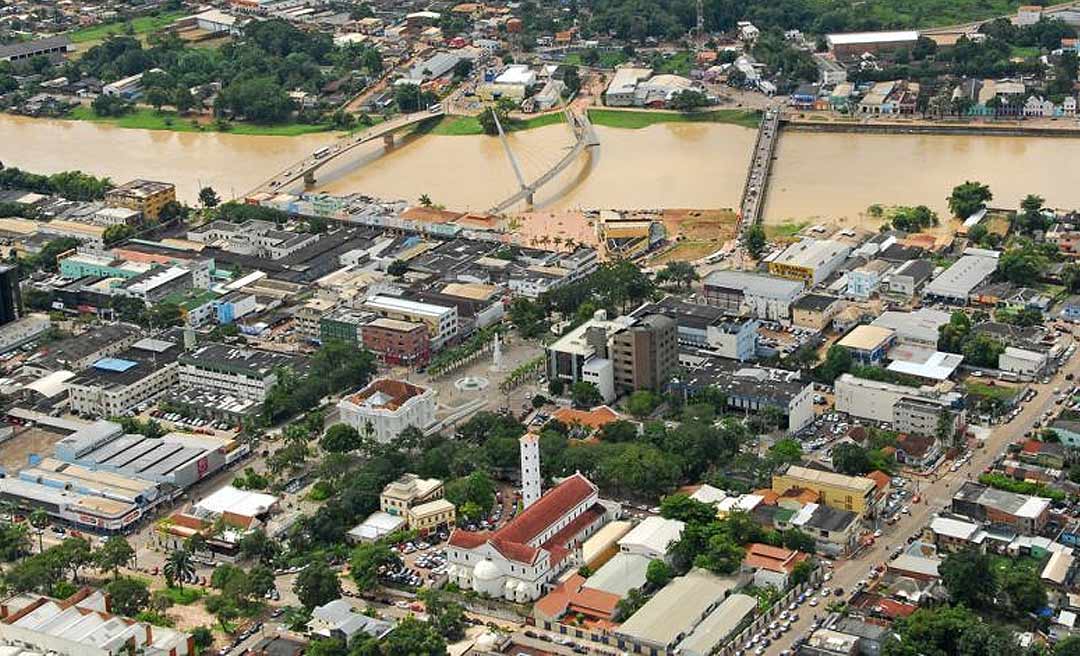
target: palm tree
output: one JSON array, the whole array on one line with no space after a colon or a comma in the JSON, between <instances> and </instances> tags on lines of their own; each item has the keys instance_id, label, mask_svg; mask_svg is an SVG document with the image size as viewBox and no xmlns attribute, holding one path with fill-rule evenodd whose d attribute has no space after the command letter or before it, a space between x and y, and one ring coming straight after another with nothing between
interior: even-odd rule
<instances>
[{"instance_id":1,"label":"palm tree","mask_svg":"<svg viewBox=\"0 0 1080 656\"><path fill-rule=\"evenodd\" d=\"M43 538L44 528L49 524L49 516L42 508L35 508L30 513L28 518L29 522L38 532L39 544L39 553L43 553Z\"/></svg>"},{"instance_id":2,"label":"palm tree","mask_svg":"<svg viewBox=\"0 0 1080 656\"><path fill-rule=\"evenodd\" d=\"M195 568L191 555L186 549L175 549L169 555L163 567L163 572L167 582L170 587L175 583L179 583L179 588L183 590L183 581L188 578L194 576Z\"/></svg>"}]
</instances>

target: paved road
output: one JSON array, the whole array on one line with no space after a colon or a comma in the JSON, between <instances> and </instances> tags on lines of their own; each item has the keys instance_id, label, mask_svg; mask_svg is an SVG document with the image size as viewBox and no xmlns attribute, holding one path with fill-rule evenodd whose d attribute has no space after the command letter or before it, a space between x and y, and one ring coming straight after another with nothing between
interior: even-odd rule
<instances>
[{"instance_id":1,"label":"paved road","mask_svg":"<svg viewBox=\"0 0 1080 656\"><path fill-rule=\"evenodd\" d=\"M892 526L886 528L885 534L872 546L863 550L855 559L836 561L832 580L826 584L832 587L842 587L847 599L859 581L867 578L871 567L887 561L889 553L898 545L905 544L907 537L922 530L934 513L949 505L952 495L969 476L973 479L999 455L1006 445L1024 434L1046 410L1055 408L1053 388L1071 385L1063 380L1066 373L1080 373L1080 361L1074 357L1046 385L1036 384L1031 385L1039 393L1012 422L994 428L984 447L976 450L968 464L953 473L943 466L938 469L944 472L937 480L922 481L919 485L922 502L911 505L911 514L903 517ZM800 619L793 627L767 649L766 654L777 654L788 649L797 637L807 635L816 612L823 619L827 614L822 603L814 609L804 604L799 611Z\"/></svg>"}]
</instances>

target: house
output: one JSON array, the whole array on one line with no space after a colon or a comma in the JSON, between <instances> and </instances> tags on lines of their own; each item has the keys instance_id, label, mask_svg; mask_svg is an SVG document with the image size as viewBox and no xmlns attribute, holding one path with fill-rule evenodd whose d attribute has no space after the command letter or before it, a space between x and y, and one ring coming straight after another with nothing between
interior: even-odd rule
<instances>
[{"instance_id":1,"label":"house","mask_svg":"<svg viewBox=\"0 0 1080 656\"><path fill-rule=\"evenodd\" d=\"M816 553L832 557L849 554L857 545L859 514L852 511L839 509L817 503L809 503L800 508L788 521L789 525L799 529L814 537Z\"/></svg>"},{"instance_id":2,"label":"house","mask_svg":"<svg viewBox=\"0 0 1080 656\"><path fill-rule=\"evenodd\" d=\"M926 529L939 552L957 552L982 545L981 527L977 524L957 518L947 517L938 515L933 518Z\"/></svg>"},{"instance_id":3,"label":"house","mask_svg":"<svg viewBox=\"0 0 1080 656\"><path fill-rule=\"evenodd\" d=\"M1019 494L996 489L970 481L964 483L953 497L951 507L953 512L991 525L1014 530L1023 535L1036 535L1043 529L1049 520L1050 501L1044 498Z\"/></svg>"},{"instance_id":4,"label":"house","mask_svg":"<svg viewBox=\"0 0 1080 656\"><path fill-rule=\"evenodd\" d=\"M896 458L898 462L908 465L914 468L921 469L933 463L941 453L939 442L936 436L904 433L898 436L896 443Z\"/></svg>"},{"instance_id":5,"label":"house","mask_svg":"<svg viewBox=\"0 0 1080 656\"><path fill-rule=\"evenodd\" d=\"M794 325L819 331L825 331L839 312L846 306L846 302L838 297L815 293L809 293L798 299L792 306L792 321Z\"/></svg>"},{"instance_id":6,"label":"house","mask_svg":"<svg viewBox=\"0 0 1080 656\"><path fill-rule=\"evenodd\" d=\"M797 565L807 559L808 555L797 551L759 543L752 543L746 546L746 553L741 566L744 571L750 572L753 576L754 585L758 587L772 586L781 591L786 590L792 573Z\"/></svg>"},{"instance_id":7,"label":"house","mask_svg":"<svg viewBox=\"0 0 1080 656\"><path fill-rule=\"evenodd\" d=\"M1066 449L1062 444L1042 441L1034 439L1029 439L1023 443L1019 456L1022 461L1049 468L1060 469L1064 468L1066 457Z\"/></svg>"},{"instance_id":8,"label":"house","mask_svg":"<svg viewBox=\"0 0 1080 656\"><path fill-rule=\"evenodd\" d=\"M342 640L347 644L353 637L361 632L379 641L388 636L395 626L393 622L374 618L359 612L347 600L339 598L311 610L311 618L306 625L311 635Z\"/></svg>"},{"instance_id":9,"label":"house","mask_svg":"<svg viewBox=\"0 0 1080 656\"><path fill-rule=\"evenodd\" d=\"M839 341L837 345L848 349L856 362L865 365L874 365L880 363L885 357L889 349L895 341L896 333L891 329L879 326L869 325L861 325L856 327Z\"/></svg>"}]
</instances>

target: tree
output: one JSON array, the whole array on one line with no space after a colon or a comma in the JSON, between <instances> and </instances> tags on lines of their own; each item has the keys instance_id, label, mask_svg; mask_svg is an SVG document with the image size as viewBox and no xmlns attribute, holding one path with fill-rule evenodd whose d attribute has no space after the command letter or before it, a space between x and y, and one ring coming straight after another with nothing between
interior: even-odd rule
<instances>
[{"instance_id":1,"label":"tree","mask_svg":"<svg viewBox=\"0 0 1080 656\"><path fill-rule=\"evenodd\" d=\"M114 580L118 577L118 573L120 568L129 564L135 557L135 552L124 536L115 535L110 537L94 555L94 562L99 569L112 572Z\"/></svg>"},{"instance_id":2,"label":"tree","mask_svg":"<svg viewBox=\"0 0 1080 656\"><path fill-rule=\"evenodd\" d=\"M709 103L708 97L700 91L693 89L683 89L672 96L668 101L668 106L672 109L684 112L689 112L708 105Z\"/></svg>"},{"instance_id":3,"label":"tree","mask_svg":"<svg viewBox=\"0 0 1080 656\"><path fill-rule=\"evenodd\" d=\"M102 239L106 246L111 246L130 238L137 232L134 226L123 224L116 224L106 227L102 235Z\"/></svg>"},{"instance_id":4,"label":"tree","mask_svg":"<svg viewBox=\"0 0 1080 656\"><path fill-rule=\"evenodd\" d=\"M648 390L638 390L629 397L626 402L627 410L635 417L640 419L645 417L652 413L660 402L660 400L655 394Z\"/></svg>"},{"instance_id":5,"label":"tree","mask_svg":"<svg viewBox=\"0 0 1080 656\"><path fill-rule=\"evenodd\" d=\"M603 400L598 388L594 383L586 381L577 381L571 387L571 397L574 405L580 408L592 408L600 404Z\"/></svg>"},{"instance_id":6,"label":"tree","mask_svg":"<svg viewBox=\"0 0 1080 656\"><path fill-rule=\"evenodd\" d=\"M194 576L195 568L194 563L189 552L184 549L174 549L167 558L163 566L163 573L168 586L171 587L175 584L179 584L178 587L183 590L183 583Z\"/></svg>"},{"instance_id":7,"label":"tree","mask_svg":"<svg viewBox=\"0 0 1080 656\"><path fill-rule=\"evenodd\" d=\"M1054 656L1080 656L1080 636L1070 636L1056 643L1053 652Z\"/></svg>"},{"instance_id":8,"label":"tree","mask_svg":"<svg viewBox=\"0 0 1080 656\"><path fill-rule=\"evenodd\" d=\"M240 554L245 558L251 559L255 559L264 564L271 564L280 551L277 541L270 539L262 529L258 529L247 533L242 537L238 546Z\"/></svg>"},{"instance_id":9,"label":"tree","mask_svg":"<svg viewBox=\"0 0 1080 656\"><path fill-rule=\"evenodd\" d=\"M145 582L131 577L122 577L112 580L105 588L110 598L112 612L125 616L133 617L147 608L150 600L150 592Z\"/></svg>"},{"instance_id":10,"label":"tree","mask_svg":"<svg viewBox=\"0 0 1080 656\"><path fill-rule=\"evenodd\" d=\"M1003 578L1001 589L1009 598L1012 611L1018 615L1033 613L1045 607L1047 603L1047 592L1038 575L1032 571L1024 568L1014 567L1007 572Z\"/></svg>"},{"instance_id":11,"label":"tree","mask_svg":"<svg viewBox=\"0 0 1080 656\"><path fill-rule=\"evenodd\" d=\"M860 475L871 471L872 467L867 450L861 446L851 443L839 443L832 449L832 461L834 469L841 473L849 475Z\"/></svg>"},{"instance_id":12,"label":"tree","mask_svg":"<svg viewBox=\"0 0 1080 656\"><path fill-rule=\"evenodd\" d=\"M468 520L475 521L480 519L489 513L495 502L495 485L486 472L476 471L465 477L456 479L447 483L445 487L445 497L458 508L458 513Z\"/></svg>"},{"instance_id":13,"label":"tree","mask_svg":"<svg viewBox=\"0 0 1080 656\"><path fill-rule=\"evenodd\" d=\"M793 586L797 586L810 580L814 568L812 564L809 560L803 560L795 565L791 573L790 580L790 584Z\"/></svg>"},{"instance_id":14,"label":"tree","mask_svg":"<svg viewBox=\"0 0 1080 656\"><path fill-rule=\"evenodd\" d=\"M767 245L767 241L764 228L760 223L755 223L746 231L745 241L746 247L751 256L755 259L759 259L762 255Z\"/></svg>"},{"instance_id":15,"label":"tree","mask_svg":"<svg viewBox=\"0 0 1080 656\"><path fill-rule=\"evenodd\" d=\"M948 555L939 567L941 578L954 602L963 604L970 608L976 609L993 607L997 586L989 556L973 549L969 549Z\"/></svg>"},{"instance_id":16,"label":"tree","mask_svg":"<svg viewBox=\"0 0 1080 656\"><path fill-rule=\"evenodd\" d=\"M526 338L536 338L541 336L546 328L546 318L542 307L536 303L526 298L519 297L512 300L509 309L509 315L511 322L521 335Z\"/></svg>"},{"instance_id":17,"label":"tree","mask_svg":"<svg viewBox=\"0 0 1080 656\"><path fill-rule=\"evenodd\" d=\"M968 218L992 199L993 195L988 186L975 181L967 181L953 188L951 195L948 198L949 207L954 216L963 219Z\"/></svg>"},{"instance_id":18,"label":"tree","mask_svg":"<svg viewBox=\"0 0 1080 656\"><path fill-rule=\"evenodd\" d=\"M504 131L508 128L509 116L509 109L506 104L499 103L490 106L477 117L481 127L486 135L495 135L499 134L499 126L501 125Z\"/></svg>"},{"instance_id":19,"label":"tree","mask_svg":"<svg viewBox=\"0 0 1080 656\"><path fill-rule=\"evenodd\" d=\"M397 553L384 544L380 543L374 543L358 546L354 551L350 561L351 575L360 591L364 592L374 588L378 581L378 572L381 567L393 569L400 567L401 561Z\"/></svg>"},{"instance_id":20,"label":"tree","mask_svg":"<svg viewBox=\"0 0 1080 656\"><path fill-rule=\"evenodd\" d=\"M362 442L361 437L358 431L350 425L342 423L338 423L331 426L321 440L320 445L323 450L333 453L348 453L360 448Z\"/></svg>"},{"instance_id":21,"label":"tree","mask_svg":"<svg viewBox=\"0 0 1080 656\"><path fill-rule=\"evenodd\" d=\"M156 111L161 111L163 105L167 104L172 99L168 92L168 91L160 87L155 86L147 89L145 95L145 99L147 103L154 107Z\"/></svg>"},{"instance_id":22,"label":"tree","mask_svg":"<svg viewBox=\"0 0 1080 656\"><path fill-rule=\"evenodd\" d=\"M214 188L207 186L200 189L199 194L199 200L201 205L205 208L213 208L218 206L220 202L220 199Z\"/></svg>"},{"instance_id":23,"label":"tree","mask_svg":"<svg viewBox=\"0 0 1080 656\"><path fill-rule=\"evenodd\" d=\"M646 571L646 583L650 590L658 590L664 587L673 578L673 573L669 565L662 559L658 559L650 562Z\"/></svg>"},{"instance_id":24,"label":"tree","mask_svg":"<svg viewBox=\"0 0 1080 656\"><path fill-rule=\"evenodd\" d=\"M816 546L815 539L810 535L796 528L792 528L783 532L782 537L782 544L786 548L812 554L815 552Z\"/></svg>"},{"instance_id":25,"label":"tree","mask_svg":"<svg viewBox=\"0 0 1080 656\"><path fill-rule=\"evenodd\" d=\"M713 506L693 499L685 494L680 493L667 496L661 501L660 510L660 515L666 519L677 520L689 524L706 525L716 520L717 515L716 510Z\"/></svg>"},{"instance_id":26,"label":"tree","mask_svg":"<svg viewBox=\"0 0 1080 656\"><path fill-rule=\"evenodd\" d=\"M340 581L336 573L332 570L322 561L317 561L310 564L298 575L294 584L294 591L302 604L308 609L323 605L340 597L341 593Z\"/></svg>"},{"instance_id":27,"label":"tree","mask_svg":"<svg viewBox=\"0 0 1080 656\"><path fill-rule=\"evenodd\" d=\"M409 268L407 263L401 260L395 260L387 266L387 273L392 276L396 277L400 277L406 274Z\"/></svg>"},{"instance_id":28,"label":"tree","mask_svg":"<svg viewBox=\"0 0 1080 656\"><path fill-rule=\"evenodd\" d=\"M835 344L827 350L825 361L815 370L815 377L820 380L831 384L842 374L850 371L854 363L851 353L847 348Z\"/></svg>"},{"instance_id":29,"label":"tree","mask_svg":"<svg viewBox=\"0 0 1080 656\"><path fill-rule=\"evenodd\" d=\"M434 589L428 588L420 591L419 597L424 603L432 624L444 639L452 641L461 640L465 634L465 609L461 604L445 600L440 592Z\"/></svg>"},{"instance_id":30,"label":"tree","mask_svg":"<svg viewBox=\"0 0 1080 656\"><path fill-rule=\"evenodd\" d=\"M49 525L49 517L46 511L40 508L36 508L30 512L28 519L30 524L37 530L39 539L39 553L44 553L43 542L43 535L45 527Z\"/></svg>"},{"instance_id":31,"label":"tree","mask_svg":"<svg viewBox=\"0 0 1080 656\"><path fill-rule=\"evenodd\" d=\"M615 616L614 618L616 622L623 622L635 613L646 603L648 599L640 589L632 587L624 597L617 602Z\"/></svg>"},{"instance_id":32,"label":"tree","mask_svg":"<svg viewBox=\"0 0 1080 656\"><path fill-rule=\"evenodd\" d=\"M446 656L446 643L433 625L421 621L410 615L399 622L396 628L387 637L383 646L383 656Z\"/></svg>"},{"instance_id":33,"label":"tree","mask_svg":"<svg viewBox=\"0 0 1080 656\"><path fill-rule=\"evenodd\" d=\"M679 261L674 261L668 263L657 275L658 282L673 282L680 288L685 287L689 287L693 282L698 280L699 276L694 266L687 262Z\"/></svg>"},{"instance_id":34,"label":"tree","mask_svg":"<svg viewBox=\"0 0 1080 656\"><path fill-rule=\"evenodd\" d=\"M196 647L200 650L204 651L213 644L214 638L212 631L208 626L198 626L190 631L191 636Z\"/></svg>"}]
</instances>

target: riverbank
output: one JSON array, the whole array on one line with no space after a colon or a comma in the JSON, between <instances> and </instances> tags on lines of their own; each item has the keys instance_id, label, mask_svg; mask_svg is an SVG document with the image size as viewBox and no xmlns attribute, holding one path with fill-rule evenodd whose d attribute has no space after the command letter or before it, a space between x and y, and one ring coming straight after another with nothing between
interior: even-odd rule
<instances>
[{"instance_id":1,"label":"riverbank","mask_svg":"<svg viewBox=\"0 0 1080 656\"><path fill-rule=\"evenodd\" d=\"M430 130L430 134L445 136L471 136L484 135L485 133L477 117L473 116L444 116L440 122ZM503 128L508 132L528 130L565 122L565 118L562 112L555 112L524 119L513 119Z\"/></svg>"},{"instance_id":2,"label":"riverbank","mask_svg":"<svg viewBox=\"0 0 1080 656\"><path fill-rule=\"evenodd\" d=\"M790 131L828 133L847 133L911 135L931 135L1033 137L1080 138L1080 125L1042 126L1029 126L1014 124L963 123L957 122L913 122L909 123L889 122L855 122L827 121L807 119L784 119L783 128Z\"/></svg>"},{"instance_id":3,"label":"riverbank","mask_svg":"<svg viewBox=\"0 0 1080 656\"><path fill-rule=\"evenodd\" d=\"M226 122L227 129L220 129L216 123L210 122L205 123L189 118L185 118L172 111L158 111L148 108L138 108L119 117L105 117L96 115L90 107L80 106L73 109L63 120L83 121L106 124L125 129L134 129L200 133L225 133L246 136L298 136L332 131L329 125L321 124L308 124L292 123L277 125L262 125L240 122Z\"/></svg>"},{"instance_id":4,"label":"riverbank","mask_svg":"<svg viewBox=\"0 0 1080 656\"><path fill-rule=\"evenodd\" d=\"M590 121L595 125L623 129L640 129L662 123L712 123L729 124L757 130L761 119L761 113L755 110L742 110L726 109L685 113L672 111L654 110L590 109L589 114Z\"/></svg>"},{"instance_id":5,"label":"riverbank","mask_svg":"<svg viewBox=\"0 0 1080 656\"><path fill-rule=\"evenodd\" d=\"M68 34L73 45L87 47L103 41L110 35L122 35L127 33L127 24L131 25L131 33L136 36L150 33L165 28L179 18L187 15L191 12L181 10L164 12L159 14L135 17L129 22L122 21L95 25L76 30Z\"/></svg>"}]
</instances>

